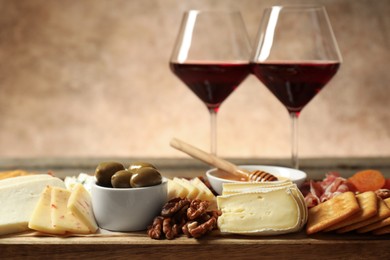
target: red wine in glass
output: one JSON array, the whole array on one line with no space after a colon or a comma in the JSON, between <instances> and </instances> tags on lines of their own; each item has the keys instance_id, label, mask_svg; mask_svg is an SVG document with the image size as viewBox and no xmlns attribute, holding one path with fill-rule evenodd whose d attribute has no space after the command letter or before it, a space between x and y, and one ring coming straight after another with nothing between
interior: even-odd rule
<instances>
[{"instance_id":1,"label":"red wine in glass","mask_svg":"<svg viewBox=\"0 0 390 260\"><path fill-rule=\"evenodd\" d=\"M246 31L244 22L239 11L221 11L191 10L184 13L182 21L169 63L172 72L199 98L205 103L210 115L210 153L216 155L217 147L216 120L218 111L222 102L227 98L250 73L250 67L249 63L251 50L252 50L248 35Z\"/></svg>"},{"instance_id":2,"label":"red wine in glass","mask_svg":"<svg viewBox=\"0 0 390 260\"><path fill-rule=\"evenodd\" d=\"M285 106L290 113L299 113L303 108L329 81L336 73L341 63L337 61L305 62L293 61L286 62L283 62L252 63L252 71L256 76Z\"/></svg>"},{"instance_id":3,"label":"red wine in glass","mask_svg":"<svg viewBox=\"0 0 390 260\"><path fill-rule=\"evenodd\" d=\"M206 105L209 109L213 109L217 112L221 104L238 86L248 75L250 72L250 67L249 63L234 63L196 62L179 63L171 62L170 67L174 74L182 80Z\"/></svg>"},{"instance_id":4,"label":"red wine in glass","mask_svg":"<svg viewBox=\"0 0 390 260\"><path fill-rule=\"evenodd\" d=\"M287 109L291 118L292 148L291 152L292 164L293 168L299 168L298 151L298 118L302 110L320 91L336 73L342 61L341 55L326 11L323 6L311 5L293 5L291 6L275 6L265 9L257 37L257 41L251 61L253 74L268 88Z\"/></svg>"}]
</instances>

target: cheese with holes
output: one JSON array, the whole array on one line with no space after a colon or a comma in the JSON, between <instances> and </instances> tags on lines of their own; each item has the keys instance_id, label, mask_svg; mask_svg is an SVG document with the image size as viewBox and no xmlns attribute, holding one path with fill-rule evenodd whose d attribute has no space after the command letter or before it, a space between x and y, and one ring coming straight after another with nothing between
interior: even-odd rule
<instances>
[{"instance_id":1,"label":"cheese with holes","mask_svg":"<svg viewBox=\"0 0 390 260\"><path fill-rule=\"evenodd\" d=\"M95 233L98 228L93 212L92 203L91 197L89 193L82 184L76 184L73 189L68 201L67 207L87 226L91 233Z\"/></svg>"},{"instance_id":2,"label":"cheese with holes","mask_svg":"<svg viewBox=\"0 0 390 260\"><path fill-rule=\"evenodd\" d=\"M220 196L217 197L218 208L221 210L222 214L218 219L218 226L221 232L225 232L232 233L250 235L274 235L295 232L301 229L305 223L305 211L302 207L299 197L296 193L297 189L295 184L285 187L262 189L255 190L251 189L252 191Z\"/></svg>"},{"instance_id":3,"label":"cheese with holes","mask_svg":"<svg viewBox=\"0 0 390 260\"><path fill-rule=\"evenodd\" d=\"M46 176L31 179L30 176L15 177L15 180L7 179L2 181L7 181L6 185L2 186L0 184L0 199L1 203L0 212L0 235L20 232L28 230L28 223L43 190L48 185L60 187L65 187L63 181L57 178L47 175Z\"/></svg>"},{"instance_id":4,"label":"cheese with holes","mask_svg":"<svg viewBox=\"0 0 390 260\"><path fill-rule=\"evenodd\" d=\"M89 228L67 207L68 201L72 193L69 190L61 188L53 188L51 192L51 224L53 228L61 232L69 232L79 234L85 234L90 233Z\"/></svg>"}]
</instances>

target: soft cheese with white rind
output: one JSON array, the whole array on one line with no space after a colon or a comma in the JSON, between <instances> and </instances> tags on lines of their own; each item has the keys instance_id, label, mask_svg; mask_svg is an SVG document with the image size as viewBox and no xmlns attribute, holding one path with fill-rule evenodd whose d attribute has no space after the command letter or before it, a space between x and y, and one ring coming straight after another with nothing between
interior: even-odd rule
<instances>
[{"instance_id":1,"label":"soft cheese with white rind","mask_svg":"<svg viewBox=\"0 0 390 260\"><path fill-rule=\"evenodd\" d=\"M85 234L90 233L89 228L78 218L76 216L67 206L68 201L72 193L67 189L60 188L54 187L51 192L51 224L53 228L62 232L69 232L77 234Z\"/></svg>"},{"instance_id":2,"label":"soft cheese with white rind","mask_svg":"<svg viewBox=\"0 0 390 260\"><path fill-rule=\"evenodd\" d=\"M294 184L291 181L287 180L283 181L273 182L247 182L227 183L223 183L223 186L222 195L226 195L238 193L249 192L254 191L259 189L280 188L286 187Z\"/></svg>"},{"instance_id":3,"label":"soft cheese with white rind","mask_svg":"<svg viewBox=\"0 0 390 260\"><path fill-rule=\"evenodd\" d=\"M92 201L91 196L87 190L86 190L82 184L76 184L73 189L68 201L67 208L72 211L76 216L79 219L87 226L91 233L95 233L98 228L94 215L92 205Z\"/></svg>"},{"instance_id":4,"label":"soft cheese with white rind","mask_svg":"<svg viewBox=\"0 0 390 260\"><path fill-rule=\"evenodd\" d=\"M46 186L51 185L49 186L65 187L63 181L57 178L47 175L41 179L39 178L33 180L23 181L27 179L21 177L31 177L29 176L15 177L19 181L14 181L0 188L0 199L1 203L0 212L0 235L15 233L29 230L28 223L42 192Z\"/></svg>"},{"instance_id":5,"label":"soft cheese with white rind","mask_svg":"<svg viewBox=\"0 0 390 260\"><path fill-rule=\"evenodd\" d=\"M218 219L218 226L221 232L250 235L274 235L295 232L302 228L302 215L297 200L289 187L271 190L264 192L254 192L240 193L217 197L218 208L221 210L222 214Z\"/></svg>"},{"instance_id":6,"label":"soft cheese with white rind","mask_svg":"<svg viewBox=\"0 0 390 260\"><path fill-rule=\"evenodd\" d=\"M296 198L299 206L300 207L300 211L302 215L300 227L301 229L305 225L308 219L308 209L303 195L296 185L295 183L295 188L291 189L291 190L293 194Z\"/></svg>"}]
</instances>

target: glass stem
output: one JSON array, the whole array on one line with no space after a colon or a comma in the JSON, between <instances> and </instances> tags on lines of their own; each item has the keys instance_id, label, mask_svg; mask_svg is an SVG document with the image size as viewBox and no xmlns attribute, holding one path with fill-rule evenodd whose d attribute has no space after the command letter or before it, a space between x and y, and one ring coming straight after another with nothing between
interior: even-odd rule
<instances>
[{"instance_id":1,"label":"glass stem","mask_svg":"<svg viewBox=\"0 0 390 260\"><path fill-rule=\"evenodd\" d=\"M217 111L214 109L210 108L209 110L210 114L210 133L211 131L210 140L210 148L211 154L216 155L217 155Z\"/></svg>"},{"instance_id":2,"label":"glass stem","mask_svg":"<svg viewBox=\"0 0 390 260\"><path fill-rule=\"evenodd\" d=\"M292 167L296 169L300 168L299 167L298 152L298 119L299 113L293 112L290 113L291 123L291 151Z\"/></svg>"}]
</instances>

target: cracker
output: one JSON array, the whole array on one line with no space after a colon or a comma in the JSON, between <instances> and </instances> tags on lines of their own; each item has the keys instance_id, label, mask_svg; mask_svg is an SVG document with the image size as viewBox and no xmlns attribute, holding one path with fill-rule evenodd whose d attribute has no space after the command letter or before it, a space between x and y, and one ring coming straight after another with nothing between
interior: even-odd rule
<instances>
[{"instance_id":1,"label":"cracker","mask_svg":"<svg viewBox=\"0 0 390 260\"><path fill-rule=\"evenodd\" d=\"M22 176L31 175L31 173L29 173L23 170L11 170L13 171L8 171L0 172L0 180L14 177Z\"/></svg>"},{"instance_id":2,"label":"cracker","mask_svg":"<svg viewBox=\"0 0 390 260\"><path fill-rule=\"evenodd\" d=\"M387 227L380 228L372 231L373 234L378 235L390 234L390 226L385 226Z\"/></svg>"},{"instance_id":3,"label":"cracker","mask_svg":"<svg viewBox=\"0 0 390 260\"><path fill-rule=\"evenodd\" d=\"M312 234L318 232L337 224L361 210L353 192L346 192L337 196L310 209L309 210L309 216L308 221L306 227L306 234Z\"/></svg>"},{"instance_id":4,"label":"cracker","mask_svg":"<svg viewBox=\"0 0 390 260\"><path fill-rule=\"evenodd\" d=\"M350 225L363 221L372 217L376 215L378 210L377 196L376 196L375 192L371 191L361 193L355 196L358 202L359 206L361 210L355 214L349 217L343 221L324 230L325 231L331 231Z\"/></svg>"},{"instance_id":5,"label":"cracker","mask_svg":"<svg viewBox=\"0 0 390 260\"><path fill-rule=\"evenodd\" d=\"M384 219L369 225L367 225L361 228L357 229L357 233L366 233L372 231L376 229L382 228L390 225L390 217Z\"/></svg>"},{"instance_id":6,"label":"cracker","mask_svg":"<svg viewBox=\"0 0 390 260\"><path fill-rule=\"evenodd\" d=\"M364 221L363 221L341 228L336 231L338 233L344 233L355 230L374 223L379 221L388 217L390 217L390 210L388 206L387 207L388 202L390 206L390 198L383 200L379 198L378 199L378 211L376 215Z\"/></svg>"}]
</instances>

